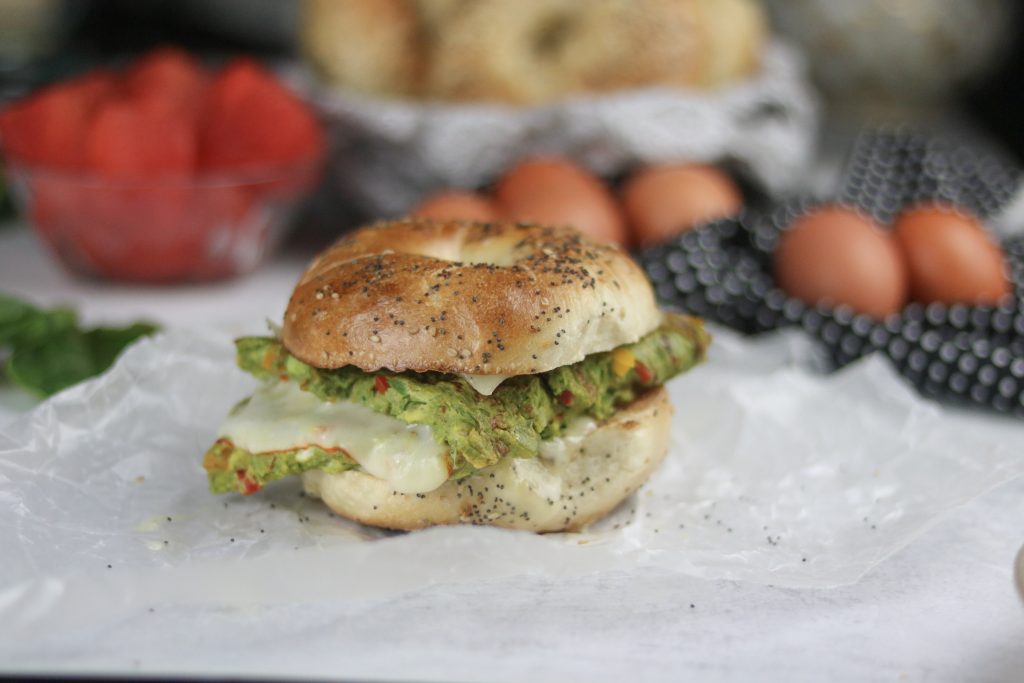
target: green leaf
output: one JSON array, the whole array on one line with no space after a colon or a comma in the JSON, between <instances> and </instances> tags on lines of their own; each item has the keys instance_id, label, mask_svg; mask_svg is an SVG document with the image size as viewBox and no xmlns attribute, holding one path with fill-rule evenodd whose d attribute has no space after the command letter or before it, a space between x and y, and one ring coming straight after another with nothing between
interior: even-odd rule
<instances>
[{"instance_id":1,"label":"green leaf","mask_svg":"<svg viewBox=\"0 0 1024 683\"><path fill-rule=\"evenodd\" d=\"M66 308L57 308L50 311L43 311L15 298L0 294L0 347L34 344L63 330L75 328L77 317L73 310Z\"/></svg>"},{"instance_id":2,"label":"green leaf","mask_svg":"<svg viewBox=\"0 0 1024 683\"><path fill-rule=\"evenodd\" d=\"M6 364L6 373L15 384L40 397L49 396L67 387L101 373L111 366L122 351L139 337L151 334L157 330L156 326L146 323L138 323L124 327L103 327L86 330L78 328L76 312L68 308L56 308L49 311L43 311L15 298L0 294L0 349L10 348L11 352Z\"/></svg>"},{"instance_id":3,"label":"green leaf","mask_svg":"<svg viewBox=\"0 0 1024 683\"><path fill-rule=\"evenodd\" d=\"M20 336L23 330L31 321L36 320L45 315L37 309L26 303L0 294L0 346L5 346L13 344L14 340Z\"/></svg>"},{"instance_id":4,"label":"green leaf","mask_svg":"<svg viewBox=\"0 0 1024 683\"><path fill-rule=\"evenodd\" d=\"M4 294L0 294L0 328L29 314L40 313L39 310L27 303Z\"/></svg>"},{"instance_id":5,"label":"green leaf","mask_svg":"<svg viewBox=\"0 0 1024 683\"><path fill-rule=\"evenodd\" d=\"M139 338L154 333L158 327L145 323L137 323L123 328L97 328L84 332L75 328L62 328L52 335L33 344L17 346L7 362L7 373L13 382L24 389L40 397L46 397L103 372L109 368L124 349Z\"/></svg>"},{"instance_id":6,"label":"green leaf","mask_svg":"<svg viewBox=\"0 0 1024 683\"><path fill-rule=\"evenodd\" d=\"M15 384L39 397L47 397L95 374L95 366L85 334L76 329L68 329L30 346L17 346L8 360L7 374Z\"/></svg>"},{"instance_id":7,"label":"green leaf","mask_svg":"<svg viewBox=\"0 0 1024 683\"><path fill-rule=\"evenodd\" d=\"M136 323L129 326L120 328L101 327L87 331L85 335L91 357L96 374L103 372L111 366L123 350L141 337L153 334L158 330L157 326L147 323Z\"/></svg>"}]
</instances>

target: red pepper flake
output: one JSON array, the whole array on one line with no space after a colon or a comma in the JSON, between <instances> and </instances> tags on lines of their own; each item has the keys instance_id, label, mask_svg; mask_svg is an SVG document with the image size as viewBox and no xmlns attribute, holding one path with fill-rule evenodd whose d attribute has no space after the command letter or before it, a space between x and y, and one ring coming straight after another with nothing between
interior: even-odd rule
<instances>
[{"instance_id":1,"label":"red pepper flake","mask_svg":"<svg viewBox=\"0 0 1024 683\"><path fill-rule=\"evenodd\" d=\"M566 407L571 406L574 400L574 396L572 392L568 390L564 390L558 397L560 402Z\"/></svg>"},{"instance_id":2,"label":"red pepper flake","mask_svg":"<svg viewBox=\"0 0 1024 683\"><path fill-rule=\"evenodd\" d=\"M236 476L243 486L242 495L250 495L257 492L261 489L260 485L248 477L245 470L236 470Z\"/></svg>"},{"instance_id":3,"label":"red pepper flake","mask_svg":"<svg viewBox=\"0 0 1024 683\"><path fill-rule=\"evenodd\" d=\"M647 366L641 362L638 361L635 366L636 373L641 382L648 383L653 380L653 374Z\"/></svg>"},{"instance_id":4,"label":"red pepper flake","mask_svg":"<svg viewBox=\"0 0 1024 683\"><path fill-rule=\"evenodd\" d=\"M379 375L375 377L374 386L376 393L380 394L384 394L389 388L389 384L387 378Z\"/></svg>"}]
</instances>

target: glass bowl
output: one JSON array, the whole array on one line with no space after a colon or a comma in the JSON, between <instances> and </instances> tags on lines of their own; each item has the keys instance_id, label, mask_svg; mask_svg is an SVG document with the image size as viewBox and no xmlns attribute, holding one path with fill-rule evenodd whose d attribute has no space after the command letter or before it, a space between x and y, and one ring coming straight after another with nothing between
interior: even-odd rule
<instances>
[{"instance_id":1,"label":"glass bowl","mask_svg":"<svg viewBox=\"0 0 1024 683\"><path fill-rule=\"evenodd\" d=\"M161 283L222 279L252 270L273 252L289 229L298 210L315 189L321 175L323 158L319 156L283 165L191 175L157 176L145 178L122 178L103 176L87 171L53 170L7 160L7 171L14 203L63 265L76 274L125 281Z\"/></svg>"}]
</instances>

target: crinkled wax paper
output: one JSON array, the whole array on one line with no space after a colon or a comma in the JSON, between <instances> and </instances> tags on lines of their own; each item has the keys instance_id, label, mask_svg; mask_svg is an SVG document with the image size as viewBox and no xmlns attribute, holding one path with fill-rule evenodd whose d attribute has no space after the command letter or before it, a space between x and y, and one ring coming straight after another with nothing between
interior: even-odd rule
<instances>
[{"instance_id":1,"label":"crinkled wax paper","mask_svg":"<svg viewBox=\"0 0 1024 683\"><path fill-rule=\"evenodd\" d=\"M813 371L814 349L794 332L751 341L718 330L709 363L669 384L677 408L670 454L650 482L609 517L585 533L540 535L479 527L451 527L404 534L373 530L332 516L318 502L301 496L298 481L281 482L252 497L210 495L200 460L226 410L253 388L255 382L233 366L233 348L227 335L177 331L137 343L108 374L64 392L0 430L0 634L6 639L95 625L96 619L137 610L155 600L208 607L374 597L430 585L532 573L564 575L652 566L697 576L797 587L827 587L853 582L952 508L1024 471L1024 429L996 433L918 398L880 358L869 358L829 377Z\"/></svg>"},{"instance_id":2,"label":"crinkled wax paper","mask_svg":"<svg viewBox=\"0 0 1024 683\"><path fill-rule=\"evenodd\" d=\"M812 155L817 132L817 107L798 52L775 42L764 51L762 69L756 76L716 90L685 90L674 88L651 88L573 99L544 106L524 107L466 103L444 103L374 98L342 90L322 90L315 95L319 109L335 122L343 146L336 160L335 179L344 195L372 215L395 215L407 210L429 192L452 187L476 187L488 184L524 154L566 154L604 175L615 175L641 164L681 160L737 163L755 180L773 192L788 189L801 181Z\"/></svg>"}]
</instances>

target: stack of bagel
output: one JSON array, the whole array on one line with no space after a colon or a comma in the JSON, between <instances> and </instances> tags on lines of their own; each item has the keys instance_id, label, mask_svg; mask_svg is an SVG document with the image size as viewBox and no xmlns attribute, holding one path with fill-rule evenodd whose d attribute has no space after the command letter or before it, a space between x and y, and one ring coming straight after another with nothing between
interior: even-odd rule
<instances>
[{"instance_id":1,"label":"stack of bagel","mask_svg":"<svg viewBox=\"0 0 1024 683\"><path fill-rule=\"evenodd\" d=\"M327 82L344 88L380 96L463 102L494 102L534 106L574 96L642 87L716 88L756 72L766 32L764 16L757 0L304 0L302 40L306 54Z\"/></svg>"}]
</instances>

